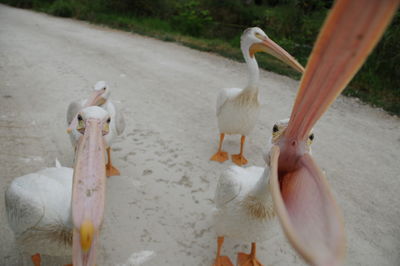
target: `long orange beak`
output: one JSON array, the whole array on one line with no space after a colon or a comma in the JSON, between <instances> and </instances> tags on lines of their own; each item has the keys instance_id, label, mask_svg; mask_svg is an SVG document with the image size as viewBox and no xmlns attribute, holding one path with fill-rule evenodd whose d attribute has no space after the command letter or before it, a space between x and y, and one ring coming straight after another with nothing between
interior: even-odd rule
<instances>
[{"instance_id":1,"label":"long orange beak","mask_svg":"<svg viewBox=\"0 0 400 266\"><path fill-rule=\"evenodd\" d=\"M270 185L277 214L287 237L293 246L306 261L313 265L340 265L345 253L345 236L342 216L331 192L330 187L325 177L313 159L306 151L306 140L311 129L318 120L334 101L359 69L382 35L394 14L399 4L399 0L360 0L356 1L338 0L330 14L319 36L302 79L297 97L292 112L289 124L278 144L271 149L271 159Z\"/></svg>"},{"instance_id":2,"label":"long orange beak","mask_svg":"<svg viewBox=\"0 0 400 266\"><path fill-rule=\"evenodd\" d=\"M103 220L105 199L106 174L105 169L105 144L102 131L103 126L100 120L92 118L87 120L84 134L79 141L76 154L73 181L72 208L72 215L74 228L73 233L73 266L90 266L95 265L96 247L96 243L99 235L99 231Z\"/></svg>"},{"instance_id":3,"label":"long orange beak","mask_svg":"<svg viewBox=\"0 0 400 266\"><path fill-rule=\"evenodd\" d=\"M98 106L104 103L105 101L105 99L101 96L104 92L103 90L99 90L97 91L93 91L91 95L89 97L82 109L86 107L93 106ZM74 118L71 122L67 129L67 133L71 133L72 129L77 127L77 113Z\"/></svg>"},{"instance_id":4,"label":"long orange beak","mask_svg":"<svg viewBox=\"0 0 400 266\"><path fill-rule=\"evenodd\" d=\"M269 38L267 37L262 39L264 40L260 43L253 44L250 48L250 55L252 56L257 52L262 51L271 55L279 59L285 63L301 73L303 73L304 69L302 65L293 57L285 50Z\"/></svg>"}]
</instances>

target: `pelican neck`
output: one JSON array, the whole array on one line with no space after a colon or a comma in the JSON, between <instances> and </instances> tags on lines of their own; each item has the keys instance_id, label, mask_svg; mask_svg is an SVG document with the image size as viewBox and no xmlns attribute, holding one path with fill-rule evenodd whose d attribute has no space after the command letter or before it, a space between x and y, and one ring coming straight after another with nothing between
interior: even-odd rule
<instances>
[{"instance_id":1,"label":"pelican neck","mask_svg":"<svg viewBox=\"0 0 400 266\"><path fill-rule=\"evenodd\" d=\"M252 56L250 56L249 52L249 48L245 47L242 51L245 61L247 65L248 71L248 82L246 88L252 88L256 90L259 79L259 69L258 64L256 60L254 55Z\"/></svg>"},{"instance_id":2,"label":"pelican neck","mask_svg":"<svg viewBox=\"0 0 400 266\"><path fill-rule=\"evenodd\" d=\"M257 182L251 193L252 196L254 196L260 200L260 201L265 202L268 200L268 195L269 191L268 184L269 168L267 167L266 166L260 178Z\"/></svg>"}]
</instances>

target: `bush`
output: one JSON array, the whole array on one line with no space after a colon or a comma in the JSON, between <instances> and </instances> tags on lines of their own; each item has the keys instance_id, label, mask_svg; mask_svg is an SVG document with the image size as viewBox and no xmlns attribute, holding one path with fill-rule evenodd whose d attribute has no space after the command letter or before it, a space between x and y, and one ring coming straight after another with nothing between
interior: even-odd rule
<instances>
[{"instance_id":1,"label":"bush","mask_svg":"<svg viewBox=\"0 0 400 266\"><path fill-rule=\"evenodd\" d=\"M93 2L101 3L102 6L111 11L120 13L125 14L133 14L139 17L150 17L167 18L171 16L173 12L173 8L176 1L174 0L115 0L111 1L101 0L94 0Z\"/></svg>"},{"instance_id":2,"label":"bush","mask_svg":"<svg viewBox=\"0 0 400 266\"><path fill-rule=\"evenodd\" d=\"M178 14L173 17L172 20L173 25L182 32L194 36L198 36L203 35L212 24L212 19L209 11L201 8L199 2L193 0L177 5L177 12Z\"/></svg>"},{"instance_id":3,"label":"bush","mask_svg":"<svg viewBox=\"0 0 400 266\"><path fill-rule=\"evenodd\" d=\"M50 6L50 10L49 10L51 14L62 17L72 17L75 15L75 11L76 11L74 6L76 5L69 0L57 0Z\"/></svg>"},{"instance_id":4,"label":"bush","mask_svg":"<svg viewBox=\"0 0 400 266\"><path fill-rule=\"evenodd\" d=\"M13 0L8 0L4 2L6 3L16 7L27 8L32 8L34 5L34 0L19 0L11 1Z\"/></svg>"},{"instance_id":5,"label":"bush","mask_svg":"<svg viewBox=\"0 0 400 266\"><path fill-rule=\"evenodd\" d=\"M43 5L47 5L52 3L55 0L1 0L0 2L11 5L12 6L23 8L34 8L43 4Z\"/></svg>"}]
</instances>

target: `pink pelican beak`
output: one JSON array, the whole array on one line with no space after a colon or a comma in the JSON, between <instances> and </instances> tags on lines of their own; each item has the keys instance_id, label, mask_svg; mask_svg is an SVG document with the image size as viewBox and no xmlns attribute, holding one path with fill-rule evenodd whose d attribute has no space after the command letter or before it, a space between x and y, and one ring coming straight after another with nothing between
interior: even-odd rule
<instances>
[{"instance_id":1,"label":"pink pelican beak","mask_svg":"<svg viewBox=\"0 0 400 266\"><path fill-rule=\"evenodd\" d=\"M109 116L107 112L101 108L96 106L84 108L79 114L80 118L77 126L79 131L83 134L79 140L76 153L73 180L72 204L73 234L73 266L90 266L95 265L96 247L99 235L99 231L103 220L105 199L106 178L105 161L105 142L103 135L108 134L109 126L107 120Z\"/></svg>"},{"instance_id":2,"label":"pink pelican beak","mask_svg":"<svg viewBox=\"0 0 400 266\"><path fill-rule=\"evenodd\" d=\"M261 43L257 43L253 44L250 48L250 56L255 56L253 55L257 52L262 51L271 55L277 58L293 68L299 72L302 73L304 72L304 69L302 65L293 57L285 50L268 37L264 36L259 36L259 37L262 41Z\"/></svg>"},{"instance_id":3,"label":"pink pelican beak","mask_svg":"<svg viewBox=\"0 0 400 266\"><path fill-rule=\"evenodd\" d=\"M306 261L312 265L328 266L341 264L345 253L345 235L342 215L333 196L329 185L325 177L311 156L306 151L306 142L310 131L314 125L342 91L364 62L382 35L392 18L399 4L399 0L362 0L356 1L338 0L329 15L315 45L305 72L303 76L287 129L270 151L271 161L270 186L276 211L287 238L293 246Z\"/></svg>"},{"instance_id":4,"label":"pink pelican beak","mask_svg":"<svg viewBox=\"0 0 400 266\"><path fill-rule=\"evenodd\" d=\"M83 107L83 108L91 106L99 106L105 103L106 100L102 97L104 90L94 90L88 99ZM74 127L75 128L77 125L77 114L71 122L67 129L67 133L70 133Z\"/></svg>"}]
</instances>

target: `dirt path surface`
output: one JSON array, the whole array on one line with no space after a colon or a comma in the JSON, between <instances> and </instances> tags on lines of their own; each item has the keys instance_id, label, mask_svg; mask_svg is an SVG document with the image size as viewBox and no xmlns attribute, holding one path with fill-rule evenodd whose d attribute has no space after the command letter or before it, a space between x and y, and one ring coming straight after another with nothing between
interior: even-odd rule
<instances>
[{"instance_id":1,"label":"dirt path surface","mask_svg":"<svg viewBox=\"0 0 400 266\"><path fill-rule=\"evenodd\" d=\"M86 97L94 83L99 80L106 80L113 89L111 97L125 113L128 127L113 147L114 162L123 175L108 179L106 212L98 255L98 265L211 265L216 251L216 239L212 224L213 197L218 177L232 162L219 164L208 160L217 147L218 135L215 114L215 105L218 88L243 86L246 81L246 65L211 54L197 51L171 43L108 29L69 19L63 19L0 5L0 257L0 265L21 265L23 259L16 247L5 217L4 202L4 191L13 178L53 165L56 157L66 166L72 167L73 151L66 133L65 114L69 101ZM346 265L400 265L400 120L351 99L341 97L316 126L313 153L319 164L326 172L345 217L348 247ZM261 70L260 80L262 111L258 125L248 140L246 152L250 165L263 166L262 153L275 120L288 117L299 82ZM259 245L258 256L265 265L305 265L291 248L277 225L273 238ZM249 244L227 238L224 252L235 262L235 252L249 249ZM230 136L225 143L225 148L230 154L239 151L239 136ZM58 265L71 262L67 257L61 261L44 257L44 265Z\"/></svg>"}]
</instances>

